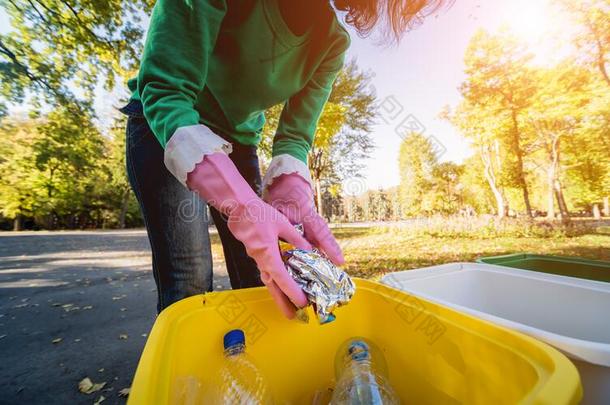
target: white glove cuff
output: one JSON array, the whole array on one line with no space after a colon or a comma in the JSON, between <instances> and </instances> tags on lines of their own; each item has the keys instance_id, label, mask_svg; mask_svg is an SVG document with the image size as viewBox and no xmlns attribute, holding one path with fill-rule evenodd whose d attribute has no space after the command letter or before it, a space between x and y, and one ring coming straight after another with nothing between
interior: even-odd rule
<instances>
[{"instance_id":1,"label":"white glove cuff","mask_svg":"<svg viewBox=\"0 0 610 405\"><path fill-rule=\"evenodd\" d=\"M164 154L164 163L168 170L186 187L186 182L188 174L194 170L196 165L202 161L205 155L220 152L228 154L232 153L232 145L227 141L213 132L205 125L198 124L198 125L187 126L178 128L172 136L166 146Z\"/></svg>"},{"instance_id":2,"label":"white glove cuff","mask_svg":"<svg viewBox=\"0 0 610 405\"><path fill-rule=\"evenodd\" d=\"M272 158L272 160L263 179L263 198L265 197L268 188L276 178L284 174L297 174L309 183L313 190L313 183L307 165L300 160L288 154L282 154Z\"/></svg>"}]
</instances>

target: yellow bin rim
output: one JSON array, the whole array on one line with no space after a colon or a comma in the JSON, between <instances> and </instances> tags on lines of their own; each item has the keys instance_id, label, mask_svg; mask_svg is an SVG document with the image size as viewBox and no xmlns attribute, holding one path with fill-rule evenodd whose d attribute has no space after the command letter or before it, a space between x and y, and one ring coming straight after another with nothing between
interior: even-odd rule
<instances>
[{"instance_id":1,"label":"yellow bin rim","mask_svg":"<svg viewBox=\"0 0 610 405\"><path fill-rule=\"evenodd\" d=\"M350 304L337 310L337 320L328 325L317 325L312 311L308 325L284 319L265 288L256 288L207 293L186 298L170 306L159 315L150 333L136 371L128 401L129 405L178 403L176 381L188 375L196 376L204 387L207 376L222 366L222 337L228 330L239 327L245 330L248 350L255 358L269 360L258 362L261 369L277 387L275 395L288 403L308 403L303 398L304 393L324 384L332 385L334 352L340 343L351 336L364 336L373 340L382 348L389 365L391 382L403 401L416 399L416 403L436 403L450 400L471 403L575 404L583 398L580 378L574 365L562 354L551 346L520 333L373 281L355 278L356 294ZM253 344L248 344L249 337L256 337L262 334Z\"/></svg>"}]
</instances>

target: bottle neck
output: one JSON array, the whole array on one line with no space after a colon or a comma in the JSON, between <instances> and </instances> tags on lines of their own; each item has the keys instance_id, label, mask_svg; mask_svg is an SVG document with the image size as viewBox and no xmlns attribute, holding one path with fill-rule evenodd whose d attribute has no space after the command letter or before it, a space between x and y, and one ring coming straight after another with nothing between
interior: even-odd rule
<instances>
[{"instance_id":1,"label":"bottle neck","mask_svg":"<svg viewBox=\"0 0 610 405\"><path fill-rule=\"evenodd\" d=\"M228 357L237 355L243 353L245 349L245 345L243 344L236 344L226 348L224 351L225 356Z\"/></svg>"}]
</instances>

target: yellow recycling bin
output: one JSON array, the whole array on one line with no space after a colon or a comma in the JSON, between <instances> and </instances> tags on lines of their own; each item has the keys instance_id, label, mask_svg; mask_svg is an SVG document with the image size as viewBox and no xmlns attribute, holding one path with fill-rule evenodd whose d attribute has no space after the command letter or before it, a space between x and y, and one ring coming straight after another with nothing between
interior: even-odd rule
<instances>
[{"instance_id":1,"label":"yellow recycling bin","mask_svg":"<svg viewBox=\"0 0 610 405\"><path fill-rule=\"evenodd\" d=\"M164 310L158 318L148 339L136 372L129 399L129 405L170 404L183 402L199 390L203 390L223 364L222 336L229 330L239 328L245 332L247 351L256 361L265 376L277 403L311 404L315 394L334 387L334 361L336 350L349 337L360 336L370 339L383 351L388 367L390 382L404 403L431 404L451 403L486 404L522 403L543 404L577 404L583 395L577 370L566 357L551 347L532 338L372 281L356 279L356 292L350 304L336 311L337 320L329 324L318 325L312 310L309 324L286 320L275 306L270 295L262 288L210 293L187 298Z\"/></svg>"}]
</instances>

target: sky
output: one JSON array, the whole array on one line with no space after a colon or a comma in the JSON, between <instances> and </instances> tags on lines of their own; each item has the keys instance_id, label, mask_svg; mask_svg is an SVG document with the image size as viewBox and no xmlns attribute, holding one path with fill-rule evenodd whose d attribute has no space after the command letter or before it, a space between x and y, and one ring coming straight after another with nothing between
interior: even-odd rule
<instances>
[{"instance_id":1,"label":"sky","mask_svg":"<svg viewBox=\"0 0 610 405\"><path fill-rule=\"evenodd\" d=\"M456 106L460 99L458 88L465 78L463 57L471 37L480 28L493 32L505 25L519 37L528 43L541 59L552 59L552 48L548 43L549 37L557 34L554 28L560 26L561 16L556 15L547 0L457 0L452 8L426 20L420 27L406 34L398 47L384 49L376 46L373 40L359 38L353 33L350 55L358 60L358 65L376 74L372 82L381 103L382 119L372 135L377 146L364 172L366 181L346 183L346 188L352 188L355 194L361 188L375 189L390 187L399 184L398 155L401 138L399 134L402 122L415 126L422 126L441 154L441 160L460 162L470 155L469 143L447 123L437 117L445 105Z\"/></svg>"},{"instance_id":2,"label":"sky","mask_svg":"<svg viewBox=\"0 0 610 405\"><path fill-rule=\"evenodd\" d=\"M350 194L358 194L368 189L388 188L399 184L398 157L402 129L416 127L424 130L424 134L433 142L443 161L461 162L470 155L469 143L447 123L437 117L445 105L456 106L460 99L458 88L465 78L463 57L471 37L480 28L493 32L505 25L530 46L540 60L549 61L559 54L548 43L549 36L558 36L558 31L565 31L565 17L557 14L550 5L550 0L456 0L453 7L425 20L421 26L406 34L397 47L378 46L373 38L361 38L350 28L352 44L347 58L356 58L358 65L373 75L371 82L380 104L380 118L372 133L376 147L363 172L364 179L347 179L343 188ZM125 90L121 89L109 94L100 89L95 105L99 116L105 121L114 113L117 99ZM8 29L8 20L4 12L0 9L0 33Z\"/></svg>"}]
</instances>

